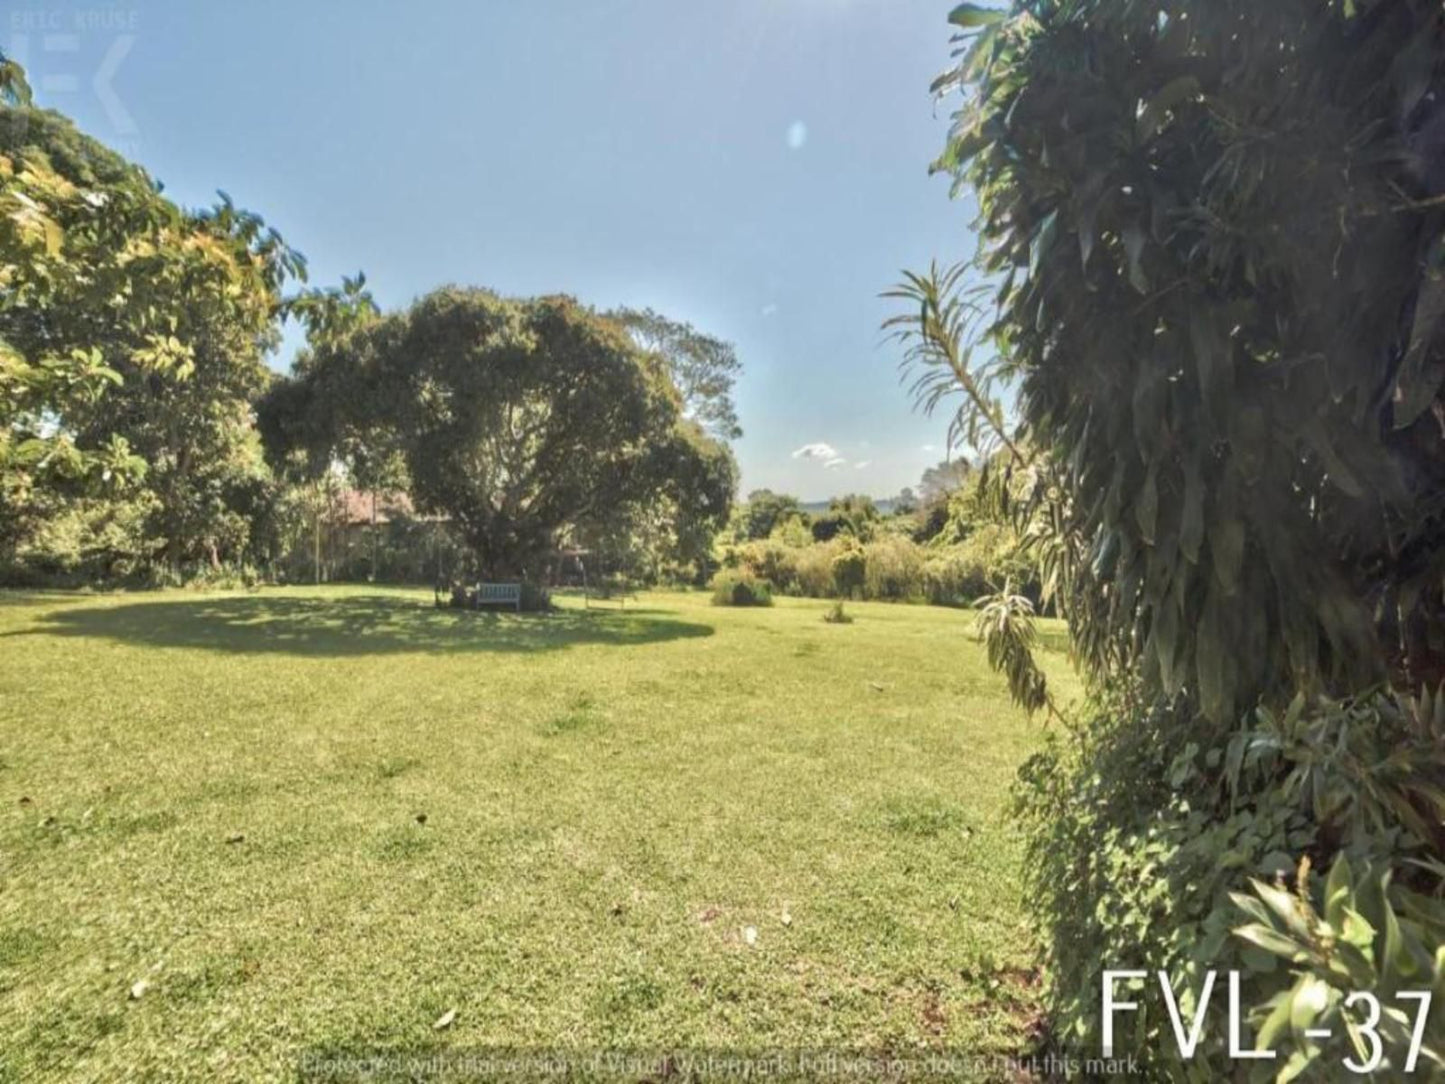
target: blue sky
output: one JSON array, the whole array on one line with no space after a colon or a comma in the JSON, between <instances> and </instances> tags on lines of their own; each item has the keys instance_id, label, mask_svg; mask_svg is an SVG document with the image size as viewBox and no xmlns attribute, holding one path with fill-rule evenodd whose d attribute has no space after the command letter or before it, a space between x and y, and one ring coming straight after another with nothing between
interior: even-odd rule
<instances>
[{"instance_id":1,"label":"blue sky","mask_svg":"<svg viewBox=\"0 0 1445 1084\"><path fill-rule=\"evenodd\" d=\"M941 457L947 420L914 414L877 326L890 310L875 296L907 268L971 253L970 214L926 168L947 131L946 109L935 109L926 87L949 58L948 3L919 0L728 0L705 6L671 0L434 0L409 4L371 0L248 0L243 4L165 2L77 3L17 0L4 15L5 48L26 64L39 101L73 115L84 129L141 162L184 204L208 203L219 187L278 227L308 258L317 284L363 268L381 304L393 308L444 282L484 285L508 294L567 292L590 304L649 306L735 342L746 370L736 393L746 436L736 445L745 489L767 486L813 499L849 490L891 496Z\"/></svg>"}]
</instances>

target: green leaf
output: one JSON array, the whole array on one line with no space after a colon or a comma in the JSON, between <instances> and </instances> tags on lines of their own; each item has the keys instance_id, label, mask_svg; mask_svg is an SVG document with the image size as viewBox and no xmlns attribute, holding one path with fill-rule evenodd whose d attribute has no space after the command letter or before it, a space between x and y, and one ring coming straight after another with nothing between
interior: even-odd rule
<instances>
[{"instance_id":1,"label":"green leaf","mask_svg":"<svg viewBox=\"0 0 1445 1084\"><path fill-rule=\"evenodd\" d=\"M1124 227L1122 238L1127 261L1129 280L1134 289L1141 294L1147 294L1149 290L1149 283L1142 267L1142 255L1147 235L1142 223L1134 221Z\"/></svg>"},{"instance_id":2,"label":"green leaf","mask_svg":"<svg viewBox=\"0 0 1445 1084\"><path fill-rule=\"evenodd\" d=\"M1288 892L1257 880L1251 880L1252 887L1268 908L1283 921L1292 933L1301 938L1309 938L1309 929L1300 912L1299 901Z\"/></svg>"},{"instance_id":3,"label":"green leaf","mask_svg":"<svg viewBox=\"0 0 1445 1084\"><path fill-rule=\"evenodd\" d=\"M1056 208L1041 223L1033 239L1031 246L1029 275L1030 281L1036 281L1039 267L1043 257L1052 245L1057 231L1059 212Z\"/></svg>"},{"instance_id":4,"label":"green leaf","mask_svg":"<svg viewBox=\"0 0 1445 1084\"><path fill-rule=\"evenodd\" d=\"M987 8L975 3L960 3L949 14L948 23L966 29L982 27L1000 22L1007 16L1004 10Z\"/></svg>"},{"instance_id":5,"label":"green leaf","mask_svg":"<svg viewBox=\"0 0 1445 1084\"><path fill-rule=\"evenodd\" d=\"M1318 1017L1328 1009L1330 1000L1328 984L1313 974L1306 974L1301 976L1290 996L1290 1020L1293 1030L1298 1033L1308 1030Z\"/></svg>"},{"instance_id":6,"label":"green leaf","mask_svg":"<svg viewBox=\"0 0 1445 1084\"><path fill-rule=\"evenodd\" d=\"M1339 928L1343 940L1363 951L1368 951L1372 948L1376 933L1375 926L1352 906L1345 906L1344 911L1344 918Z\"/></svg>"},{"instance_id":7,"label":"green leaf","mask_svg":"<svg viewBox=\"0 0 1445 1084\"><path fill-rule=\"evenodd\" d=\"M1141 538L1149 545L1155 544L1159 501L1158 492L1157 467L1152 463L1135 504L1135 515Z\"/></svg>"},{"instance_id":8,"label":"green leaf","mask_svg":"<svg viewBox=\"0 0 1445 1084\"><path fill-rule=\"evenodd\" d=\"M1301 430L1307 442L1320 458L1331 481L1348 496L1360 500L1365 494L1364 489L1355 474L1338 454L1333 444L1330 440L1321 421L1317 418L1312 420Z\"/></svg>"},{"instance_id":9,"label":"green leaf","mask_svg":"<svg viewBox=\"0 0 1445 1084\"><path fill-rule=\"evenodd\" d=\"M1342 929L1345 915L1345 909L1351 901L1352 891L1351 883L1352 872L1347 858L1342 852L1333 864L1326 880L1324 918L1336 930Z\"/></svg>"},{"instance_id":10,"label":"green leaf","mask_svg":"<svg viewBox=\"0 0 1445 1084\"><path fill-rule=\"evenodd\" d=\"M1232 595L1238 587L1244 552L1246 534L1244 525L1239 519L1226 519L1215 523L1210 528L1209 539L1215 574L1226 594Z\"/></svg>"},{"instance_id":11,"label":"green leaf","mask_svg":"<svg viewBox=\"0 0 1445 1084\"><path fill-rule=\"evenodd\" d=\"M1209 419L1216 426L1222 425L1225 413L1226 400L1233 382L1233 371L1228 337L1222 334L1214 311L1204 301L1196 301L1190 308L1190 339L1200 389Z\"/></svg>"},{"instance_id":12,"label":"green leaf","mask_svg":"<svg viewBox=\"0 0 1445 1084\"><path fill-rule=\"evenodd\" d=\"M1191 564L1198 564L1204 533L1204 487L1198 462L1192 457L1186 460L1184 504L1180 529L1180 550Z\"/></svg>"},{"instance_id":13,"label":"green leaf","mask_svg":"<svg viewBox=\"0 0 1445 1084\"><path fill-rule=\"evenodd\" d=\"M1293 993L1292 989L1279 995L1271 1001L1273 1007L1265 1020L1260 1026L1256 1036L1255 1050L1275 1049L1276 1040L1282 1036L1291 1023Z\"/></svg>"},{"instance_id":14,"label":"green leaf","mask_svg":"<svg viewBox=\"0 0 1445 1084\"><path fill-rule=\"evenodd\" d=\"M1271 928L1258 924L1251 924L1233 930L1237 936L1272 954L1292 961L1303 954L1303 950L1294 940Z\"/></svg>"},{"instance_id":15,"label":"green leaf","mask_svg":"<svg viewBox=\"0 0 1445 1084\"><path fill-rule=\"evenodd\" d=\"M1382 962L1385 966L1393 968L1397 974L1406 978L1412 977L1416 973L1417 969L1414 959L1406 949L1402 932L1397 916L1387 902L1384 913L1385 923L1385 940L1382 958Z\"/></svg>"},{"instance_id":16,"label":"green leaf","mask_svg":"<svg viewBox=\"0 0 1445 1084\"><path fill-rule=\"evenodd\" d=\"M1200 619L1195 645L1195 663L1201 708L1208 719L1221 721L1233 714L1236 676L1234 646L1226 632L1221 592L1216 587L1210 591Z\"/></svg>"},{"instance_id":17,"label":"green leaf","mask_svg":"<svg viewBox=\"0 0 1445 1084\"><path fill-rule=\"evenodd\" d=\"M1136 122L1136 138L1142 143L1152 139L1164 125L1171 110L1202 93L1197 77L1186 75L1174 79L1158 91L1143 107Z\"/></svg>"},{"instance_id":18,"label":"green leaf","mask_svg":"<svg viewBox=\"0 0 1445 1084\"><path fill-rule=\"evenodd\" d=\"M1445 317L1445 236L1436 239L1427 258L1424 278L1419 291L1409 345L1400 367L1395 390L1394 425L1397 429L1409 427L1434 401L1445 378L1445 359L1435 347L1442 321Z\"/></svg>"}]
</instances>

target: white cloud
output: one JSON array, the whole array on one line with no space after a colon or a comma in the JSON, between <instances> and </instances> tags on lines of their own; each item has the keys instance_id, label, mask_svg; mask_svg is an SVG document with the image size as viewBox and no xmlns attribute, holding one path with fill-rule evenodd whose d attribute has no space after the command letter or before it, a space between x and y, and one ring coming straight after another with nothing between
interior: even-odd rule
<instances>
[{"instance_id":1,"label":"white cloud","mask_svg":"<svg viewBox=\"0 0 1445 1084\"><path fill-rule=\"evenodd\" d=\"M802 120L797 120L790 125L787 131L786 139L788 147L793 150L799 150L806 144L808 137L808 130L806 125Z\"/></svg>"},{"instance_id":2,"label":"white cloud","mask_svg":"<svg viewBox=\"0 0 1445 1084\"><path fill-rule=\"evenodd\" d=\"M928 444L924 444L920 450L926 453L933 453L937 451L936 445Z\"/></svg>"},{"instance_id":3,"label":"white cloud","mask_svg":"<svg viewBox=\"0 0 1445 1084\"><path fill-rule=\"evenodd\" d=\"M777 314L779 310L779 306L774 303L767 303L760 310L760 314L765 318L771 317Z\"/></svg>"},{"instance_id":4,"label":"white cloud","mask_svg":"<svg viewBox=\"0 0 1445 1084\"><path fill-rule=\"evenodd\" d=\"M855 469L862 470L867 468L872 465L872 460L864 460L854 464Z\"/></svg>"},{"instance_id":5,"label":"white cloud","mask_svg":"<svg viewBox=\"0 0 1445 1084\"><path fill-rule=\"evenodd\" d=\"M847 460L841 457L836 457L824 463L825 469L834 469L843 467L847 465Z\"/></svg>"},{"instance_id":6,"label":"white cloud","mask_svg":"<svg viewBox=\"0 0 1445 1084\"><path fill-rule=\"evenodd\" d=\"M840 459L839 452L826 442L815 442L802 446L791 454L794 459L815 459L825 461Z\"/></svg>"}]
</instances>

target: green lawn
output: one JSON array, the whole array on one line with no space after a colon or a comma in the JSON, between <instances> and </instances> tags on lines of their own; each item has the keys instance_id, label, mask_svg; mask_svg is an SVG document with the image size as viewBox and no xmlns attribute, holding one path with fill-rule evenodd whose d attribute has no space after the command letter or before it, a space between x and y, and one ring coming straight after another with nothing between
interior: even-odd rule
<instances>
[{"instance_id":1,"label":"green lawn","mask_svg":"<svg viewBox=\"0 0 1445 1084\"><path fill-rule=\"evenodd\" d=\"M913 606L850 605L856 624L824 624L825 603L782 599L773 610L714 609L703 594L647 594L633 606L533 617L434 611L429 592L354 588L96 596L0 594L0 1080L294 1079L300 1051L451 1044L931 1047L1006 1053L1023 1045L1037 996L1018 881L1019 843L1002 814L1015 768L1040 738L987 668L967 613Z\"/></svg>"}]
</instances>

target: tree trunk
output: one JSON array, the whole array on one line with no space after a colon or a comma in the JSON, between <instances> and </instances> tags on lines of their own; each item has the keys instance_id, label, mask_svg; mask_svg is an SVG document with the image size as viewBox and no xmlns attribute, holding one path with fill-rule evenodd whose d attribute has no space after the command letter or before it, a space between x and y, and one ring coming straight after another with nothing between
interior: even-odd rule
<instances>
[{"instance_id":1,"label":"tree trunk","mask_svg":"<svg viewBox=\"0 0 1445 1084\"><path fill-rule=\"evenodd\" d=\"M373 583L377 581L377 555L378 551L377 532L377 505L376 492L373 488L371 495L371 574L370 578Z\"/></svg>"}]
</instances>

